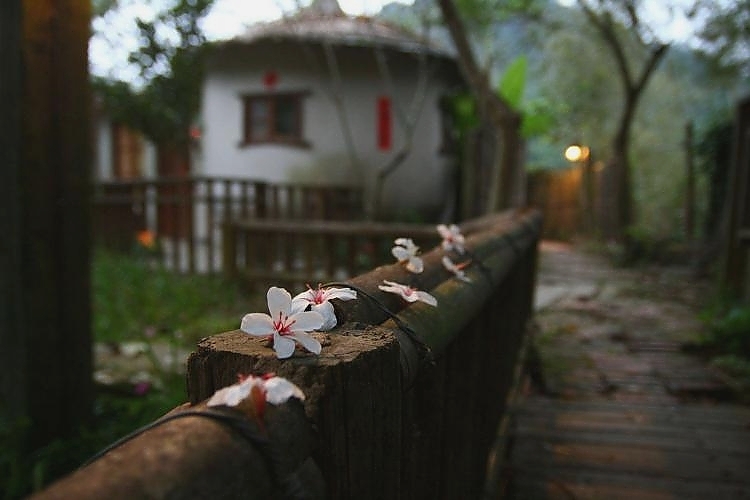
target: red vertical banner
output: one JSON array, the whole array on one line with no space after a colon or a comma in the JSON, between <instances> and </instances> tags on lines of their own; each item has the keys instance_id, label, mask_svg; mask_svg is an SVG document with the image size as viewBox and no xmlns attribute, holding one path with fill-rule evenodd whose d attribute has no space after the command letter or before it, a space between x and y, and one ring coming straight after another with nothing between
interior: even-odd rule
<instances>
[{"instance_id":1,"label":"red vertical banner","mask_svg":"<svg viewBox=\"0 0 750 500\"><path fill-rule=\"evenodd\" d=\"M391 98L384 96L380 96L377 100L377 138L378 148L383 151L387 151L391 149L392 145L392 121Z\"/></svg>"}]
</instances>

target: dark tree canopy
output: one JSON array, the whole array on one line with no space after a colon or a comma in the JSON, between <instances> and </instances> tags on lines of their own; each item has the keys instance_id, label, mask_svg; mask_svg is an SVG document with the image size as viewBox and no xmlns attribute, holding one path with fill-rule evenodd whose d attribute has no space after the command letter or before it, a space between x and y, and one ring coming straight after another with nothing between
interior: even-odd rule
<instances>
[{"instance_id":1,"label":"dark tree canopy","mask_svg":"<svg viewBox=\"0 0 750 500\"><path fill-rule=\"evenodd\" d=\"M698 34L703 44L701 50L714 64L716 69L723 71L731 75L750 77L750 0L735 0L730 2L708 2L703 5L704 11L707 17L704 25Z\"/></svg>"},{"instance_id":2,"label":"dark tree canopy","mask_svg":"<svg viewBox=\"0 0 750 500\"><path fill-rule=\"evenodd\" d=\"M188 131L199 112L203 77L203 60L206 47L206 39L199 26L199 22L207 13L214 0L177 0L170 8L162 12L152 21L136 20L142 47L130 55L129 62L137 66L143 87L134 86L133 82L117 81L101 78L96 79L95 86L104 100L105 106L113 119L139 130L156 143L189 141Z\"/></svg>"}]
</instances>

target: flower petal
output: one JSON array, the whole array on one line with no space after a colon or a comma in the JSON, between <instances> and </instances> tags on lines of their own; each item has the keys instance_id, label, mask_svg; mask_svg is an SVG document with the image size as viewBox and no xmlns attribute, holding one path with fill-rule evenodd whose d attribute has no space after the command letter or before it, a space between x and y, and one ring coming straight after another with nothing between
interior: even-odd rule
<instances>
[{"instance_id":1,"label":"flower petal","mask_svg":"<svg viewBox=\"0 0 750 500\"><path fill-rule=\"evenodd\" d=\"M306 350L315 354L320 354L321 350L321 345L316 339L304 332L296 331L290 336L292 337L303 346Z\"/></svg>"},{"instance_id":2,"label":"flower petal","mask_svg":"<svg viewBox=\"0 0 750 500\"><path fill-rule=\"evenodd\" d=\"M417 291L413 293L415 294L420 301L432 306L437 306L437 299L429 293L422 291Z\"/></svg>"},{"instance_id":3,"label":"flower petal","mask_svg":"<svg viewBox=\"0 0 750 500\"><path fill-rule=\"evenodd\" d=\"M295 322L291 327L292 332L302 331L305 332L319 329L324 323L324 319L322 315L315 311L306 311L297 313L289 317L289 320Z\"/></svg>"},{"instance_id":4,"label":"flower petal","mask_svg":"<svg viewBox=\"0 0 750 500\"><path fill-rule=\"evenodd\" d=\"M293 314L304 311L311 303L312 299L310 295L310 290L308 290L299 294L292 299L290 312Z\"/></svg>"},{"instance_id":5,"label":"flower petal","mask_svg":"<svg viewBox=\"0 0 750 500\"><path fill-rule=\"evenodd\" d=\"M401 288L405 288L405 285L403 285L397 282L386 280L384 278L383 282L387 285L393 287Z\"/></svg>"},{"instance_id":6,"label":"flower petal","mask_svg":"<svg viewBox=\"0 0 750 500\"><path fill-rule=\"evenodd\" d=\"M228 406L236 406L249 395L251 386L251 384L240 383L225 387L215 392L213 396L207 401L207 406L219 406L223 405Z\"/></svg>"},{"instance_id":7,"label":"flower petal","mask_svg":"<svg viewBox=\"0 0 750 500\"><path fill-rule=\"evenodd\" d=\"M274 349L277 354L277 358L282 359L288 358L294 353L295 347L295 341L288 337L284 337L275 333L274 336Z\"/></svg>"},{"instance_id":8,"label":"flower petal","mask_svg":"<svg viewBox=\"0 0 750 500\"><path fill-rule=\"evenodd\" d=\"M301 400L305 400L305 396L301 389L288 380L282 377L272 377L265 381L266 397L266 402L276 405L282 404L292 397L295 397Z\"/></svg>"},{"instance_id":9,"label":"flower petal","mask_svg":"<svg viewBox=\"0 0 750 500\"><path fill-rule=\"evenodd\" d=\"M337 320L333 306L330 302L327 301L317 305L313 305L311 309L316 312L317 312L323 317L324 321L323 325L318 330L325 331L330 330L336 326Z\"/></svg>"},{"instance_id":10,"label":"flower petal","mask_svg":"<svg viewBox=\"0 0 750 500\"><path fill-rule=\"evenodd\" d=\"M422 258L417 257L410 257L406 266L407 270L413 273L419 273L423 272L424 267Z\"/></svg>"},{"instance_id":11,"label":"flower petal","mask_svg":"<svg viewBox=\"0 0 750 500\"><path fill-rule=\"evenodd\" d=\"M350 288L336 288L332 287L326 289L324 295L327 300L338 299L344 301L352 300L357 298L356 291Z\"/></svg>"},{"instance_id":12,"label":"flower petal","mask_svg":"<svg viewBox=\"0 0 750 500\"><path fill-rule=\"evenodd\" d=\"M400 262L405 261L412 257L412 253L411 253L406 249L402 247L393 247L391 250L392 255Z\"/></svg>"},{"instance_id":13,"label":"flower petal","mask_svg":"<svg viewBox=\"0 0 750 500\"><path fill-rule=\"evenodd\" d=\"M448 256L443 256L441 260L442 263L445 269L455 274L458 270L457 266L456 266Z\"/></svg>"},{"instance_id":14,"label":"flower petal","mask_svg":"<svg viewBox=\"0 0 750 500\"><path fill-rule=\"evenodd\" d=\"M248 313L242 319L240 329L244 332L254 336L266 336L271 334L275 331L273 322L270 316L264 313Z\"/></svg>"},{"instance_id":15,"label":"flower petal","mask_svg":"<svg viewBox=\"0 0 750 500\"><path fill-rule=\"evenodd\" d=\"M278 318L280 313L285 316L291 315L291 295L286 289L277 287L270 287L267 293L267 298L268 306L271 317L275 320Z\"/></svg>"},{"instance_id":16,"label":"flower petal","mask_svg":"<svg viewBox=\"0 0 750 500\"><path fill-rule=\"evenodd\" d=\"M404 286L397 283L386 280L384 280L385 285L378 285L378 288L383 291L390 293L394 293L396 294L403 295L405 288Z\"/></svg>"}]
</instances>

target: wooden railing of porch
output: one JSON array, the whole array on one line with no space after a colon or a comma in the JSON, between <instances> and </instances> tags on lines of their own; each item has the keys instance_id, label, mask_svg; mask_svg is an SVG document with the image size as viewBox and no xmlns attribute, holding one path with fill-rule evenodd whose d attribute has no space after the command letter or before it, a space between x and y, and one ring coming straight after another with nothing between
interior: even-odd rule
<instances>
[{"instance_id":1,"label":"wooden railing of porch","mask_svg":"<svg viewBox=\"0 0 750 500\"><path fill-rule=\"evenodd\" d=\"M438 299L438 307L417 303L408 305L396 296L377 289L384 279L410 284L413 278L400 264L383 266L349 280L349 285L376 299L380 307L361 293L357 300L334 304L340 326L319 336L324 348L319 356L299 352L289 359L279 361L264 340L251 337L237 330L205 338L188 360L188 404L175 410L170 416L40 493L37 498L227 498L436 499L479 498L493 486L505 437L497 432L519 371L527 322L531 313L541 218L537 212L499 214L464 226L472 265L466 269L472 283L455 280L439 263L445 253L439 246L423 255L425 270L419 277L420 286ZM204 400L220 388L236 382L238 374L259 374L269 372L288 378L307 394L303 405L295 399L277 407L269 405L262 421L228 409L220 419L206 415Z\"/></svg>"},{"instance_id":2,"label":"wooden railing of porch","mask_svg":"<svg viewBox=\"0 0 750 500\"><path fill-rule=\"evenodd\" d=\"M221 224L234 219L331 220L356 220L362 217L362 189L342 186L315 186L291 184L275 184L249 179L222 177L166 178L100 182L93 185L94 241L101 246L122 250L131 250L136 244L136 234L147 229L155 236L157 245L154 254L162 265L183 272L215 272L221 270Z\"/></svg>"}]
</instances>

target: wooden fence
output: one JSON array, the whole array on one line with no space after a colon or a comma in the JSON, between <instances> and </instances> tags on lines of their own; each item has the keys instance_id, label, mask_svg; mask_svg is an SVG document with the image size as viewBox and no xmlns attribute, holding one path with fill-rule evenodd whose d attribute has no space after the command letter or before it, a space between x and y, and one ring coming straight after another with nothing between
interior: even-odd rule
<instances>
[{"instance_id":1,"label":"wooden fence","mask_svg":"<svg viewBox=\"0 0 750 500\"><path fill-rule=\"evenodd\" d=\"M581 234L592 236L603 232L604 219L603 214L603 201L600 196L603 181L601 167L579 165L561 170L547 170L531 172L528 176L527 197L529 204L542 211L544 222L543 234L545 238L566 240Z\"/></svg>"},{"instance_id":2,"label":"wooden fence","mask_svg":"<svg viewBox=\"0 0 750 500\"><path fill-rule=\"evenodd\" d=\"M222 260L225 274L229 278L239 277L247 284L262 286L273 284L293 289L330 281L348 279L380 265L393 262L394 258L390 252L397 237L410 237L422 248L431 248L441 241L434 225L408 224L391 224L368 222L264 220L241 220L230 221L224 225L224 256Z\"/></svg>"},{"instance_id":3,"label":"wooden fence","mask_svg":"<svg viewBox=\"0 0 750 500\"><path fill-rule=\"evenodd\" d=\"M362 190L340 186L311 186L288 184L274 184L248 179L204 177L189 177L100 182L93 186L93 233L95 242L104 247L128 251L136 245L136 234L146 229L155 236L157 246L154 253L166 267L185 272L215 272L221 270L221 224L234 218L328 220L356 220L362 217Z\"/></svg>"},{"instance_id":4,"label":"wooden fence","mask_svg":"<svg viewBox=\"0 0 750 500\"><path fill-rule=\"evenodd\" d=\"M253 338L237 330L205 338L188 360L188 402L165 419L40 493L36 498L229 498L434 499L477 498L495 490L505 437L497 431L506 411L506 402L518 377L524 334L532 306L540 216L535 212L495 215L464 226L472 264L466 271L472 283L459 281L441 267L442 249L438 247L423 255L426 270L418 276L419 286L437 298L437 308L421 303L408 305L398 297L377 289L384 279L410 284L414 278L400 264L382 266L347 282L360 291L358 299L334 304L340 326L326 334L317 334L324 347L319 356L299 353L286 360L277 359L265 340ZM269 405L262 423L237 411L208 410L202 402L220 388L236 382L238 374L260 374L270 372L288 378L307 394L303 405L294 400L277 407Z\"/></svg>"}]
</instances>

